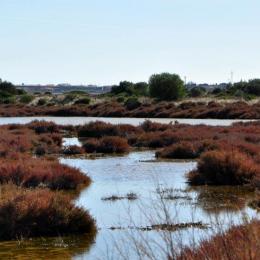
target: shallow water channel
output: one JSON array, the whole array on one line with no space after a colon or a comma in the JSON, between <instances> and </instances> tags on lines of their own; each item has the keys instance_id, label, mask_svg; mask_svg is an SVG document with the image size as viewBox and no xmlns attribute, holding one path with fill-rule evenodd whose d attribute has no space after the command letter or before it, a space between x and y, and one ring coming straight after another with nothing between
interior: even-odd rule
<instances>
[{"instance_id":1,"label":"shallow water channel","mask_svg":"<svg viewBox=\"0 0 260 260\"><path fill-rule=\"evenodd\" d=\"M76 257L85 259L85 257L105 259L108 248L113 260L118 258L118 249L111 250L117 245L127 254L131 242L120 244L120 241L128 240L128 236L136 236L140 238L145 234L147 240L151 240L151 247L157 248L152 241L162 239L158 231L147 231L142 229L155 224L166 224L166 216L162 208L166 207L170 217L167 221L175 224L184 223L196 223L200 222L209 228L189 228L181 230L178 234L184 244L189 244L193 239L197 241L211 233L210 229L215 229L215 222L220 222L223 229L234 223L240 223L243 213L252 218L256 213L245 205L252 194L230 187L216 189L203 187L191 189L186 182L185 174L196 166L196 162L174 161L155 161L154 152L149 150L144 152L133 152L126 156L114 157L106 157L92 160L86 159L78 159L62 158L61 162L71 166L77 167L90 176L93 181L92 185L81 193L75 203L89 210L91 215L95 217L99 230L96 242L89 251ZM128 193L133 193L137 195L137 200L120 199L103 200L112 196L124 197Z\"/></svg>"},{"instance_id":2,"label":"shallow water channel","mask_svg":"<svg viewBox=\"0 0 260 260\"><path fill-rule=\"evenodd\" d=\"M202 238L214 233L216 223L220 222L221 228L225 229L231 224L240 222L245 213L249 218L254 217L257 213L246 205L252 194L237 188L215 188L199 187L192 189L186 182L185 174L196 166L196 162L176 161L155 161L154 151L144 151L140 152L133 152L127 155L114 157L110 156L93 159L75 158L59 158L62 163L79 168L91 177L93 181L90 187L83 190L74 203L87 209L96 220L99 230L95 242L89 245L87 237L76 237L44 239L35 239L28 241L5 242L0 244L0 258L25 259L67 259L71 258L78 259L120 259L120 254L126 255L131 259L136 259L132 249L133 236L137 239L145 239L150 242L149 246L155 250L160 258L160 253L153 241L160 241L163 246L162 231L146 229L152 225L166 223L166 216L163 209L167 208L167 221L174 224L187 223L196 223L201 222L201 226L180 229L169 233L179 238L184 245L196 242ZM128 193L134 193L138 197L134 200L129 200L125 198L110 200L103 199L113 196L124 197ZM65 144L76 141L67 139Z\"/></svg>"}]
</instances>

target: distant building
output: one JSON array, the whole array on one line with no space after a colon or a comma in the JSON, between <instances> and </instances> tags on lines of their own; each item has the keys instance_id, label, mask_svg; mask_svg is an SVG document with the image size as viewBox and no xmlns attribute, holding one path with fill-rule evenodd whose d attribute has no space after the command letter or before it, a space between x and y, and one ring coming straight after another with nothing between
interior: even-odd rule
<instances>
[{"instance_id":1,"label":"distant building","mask_svg":"<svg viewBox=\"0 0 260 260\"><path fill-rule=\"evenodd\" d=\"M187 90L188 89L191 89L195 87L204 88L207 90L212 90L218 88L223 89L227 87L228 85L228 83L212 84L203 83L201 84L197 84L192 82L188 82L186 85Z\"/></svg>"}]
</instances>

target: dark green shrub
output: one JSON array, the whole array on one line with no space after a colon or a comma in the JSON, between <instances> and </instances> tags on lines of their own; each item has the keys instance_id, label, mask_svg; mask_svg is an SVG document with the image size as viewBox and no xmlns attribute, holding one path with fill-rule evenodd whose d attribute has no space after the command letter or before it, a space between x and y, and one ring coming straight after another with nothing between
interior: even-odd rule
<instances>
[{"instance_id":1,"label":"dark green shrub","mask_svg":"<svg viewBox=\"0 0 260 260\"><path fill-rule=\"evenodd\" d=\"M117 98L117 102L122 103L126 100L125 99L123 96L121 96Z\"/></svg>"},{"instance_id":2,"label":"dark green shrub","mask_svg":"<svg viewBox=\"0 0 260 260\"><path fill-rule=\"evenodd\" d=\"M47 100L43 98L41 98L40 100L39 98L37 105L42 106L46 104L47 102Z\"/></svg>"},{"instance_id":3,"label":"dark green shrub","mask_svg":"<svg viewBox=\"0 0 260 260\"><path fill-rule=\"evenodd\" d=\"M83 98L82 98L74 102L74 104L83 104L87 105L90 104L91 99L89 97L85 97Z\"/></svg>"},{"instance_id":4,"label":"dark green shrub","mask_svg":"<svg viewBox=\"0 0 260 260\"><path fill-rule=\"evenodd\" d=\"M138 108L141 104L138 99L139 98L133 97L130 98L129 97L125 103L125 107L126 106L128 110L132 110Z\"/></svg>"},{"instance_id":5,"label":"dark green shrub","mask_svg":"<svg viewBox=\"0 0 260 260\"><path fill-rule=\"evenodd\" d=\"M26 95L22 95L19 100L21 103L27 104L31 102L34 98L32 95L24 94Z\"/></svg>"}]
</instances>

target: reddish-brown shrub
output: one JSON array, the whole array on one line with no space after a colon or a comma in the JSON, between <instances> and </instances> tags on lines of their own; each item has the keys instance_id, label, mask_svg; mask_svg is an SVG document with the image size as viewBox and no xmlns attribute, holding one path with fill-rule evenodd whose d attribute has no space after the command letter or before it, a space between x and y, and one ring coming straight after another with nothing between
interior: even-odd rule
<instances>
[{"instance_id":1,"label":"reddish-brown shrub","mask_svg":"<svg viewBox=\"0 0 260 260\"><path fill-rule=\"evenodd\" d=\"M161 158L180 159L193 159L198 158L201 154L202 153L206 151L211 150L217 149L218 145L208 141L199 142L183 141L185 142L180 142L172 145L161 150L156 153L156 156Z\"/></svg>"},{"instance_id":2,"label":"reddish-brown shrub","mask_svg":"<svg viewBox=\"0 0 260 260\"><path fill-rule=\"evenodd\" d=\"M127 140L127 139L119 137L103 137L100 141L100 145L98 149L97 148L97 152L106 153L122 153L129 152L130 147L129 146Z\"/></svg>"},{"instance_id":3,"label":"reddish-brown shrub","mask_svg":"<svg viewBox=\"0 0 260 260\"><path fill-rule=\"evenodd\" d=\"M85 142L83 146L86 152L91 153L95 152L98 153L124 153L129 152L130 148L128 144L127 139L119 137L109 136L107 136L100 139L91 139Z\"/></svg>"},{"instance_id":4,"label":"reddish-brown shrub","mask_svg":"<svg viewBox=\"0 0 260 260\"><path fill-rule=\"evenodd\" d=\"M97 122L91 122L83 126L79 127L78 132L78 136L81 137L91 137L98 138L104 136L114 136L118 135L117 127L109 123L105 123L100 121L95 121Z\"/></svg>"},{"instance_id":5,"label":"reddish-brown shrub","mask_svg":"<svg viewBox=\"0 0 260 260\"><path fill-rule=\"evenodd\" d=\"M169 130L164 131L148 132L137 136L133 136L129 138L129 143L134 146L139 147L143 147L158 148L171 145L172 144L178 141L178 136L173 132Z\"/></svg>"},{"instance_id":6,"label":"reddish-brown shrub","mask_svg":"<svg viewBox=\"0 0 260 260\"><path fill-rule=\"evenodd\" d=\"M98 148L100 144L99 140L95 138L90 138L92 139L88 139L83 145L83 147L86 153L93 153L97 152L97 148Z\"/></svg>"},{"instance_id":7,"label":"reddish-brown shrub","mask_svg":"<svg viewBox=\"0 0 260 260\"><path fill-rule=\"evenodd\" d=\"M95 121L97 122L91 122L85 125L78 128L78 136L81 137L99 138L105 136L114 136L127 137L134 134L138 134L143 131L139 128L128 124L124 124L114 125L112 124L99 121Z\"/></svg>"},{"instance_id":8,"label":"reddish-brown shrub","mask_svg":"<svg viewBox=\"0 0 260 260\"><path fill-rule=\"evenodd\" d=\"M199 160L197 169L195 172L193 171L188 175L188 179L191 184L198 184L198 180L206 184L219 185L237 185L250 184L256 176L260 176L260 168L251 158L244 154L240 153L236 151L212 151L204 153Z\"/></svg>"},{"instance_id":9,"label":"reddish-brown shrub","mask_svg":"<svg viewBox=\"0 0 260 260\"><path fill-rule=\"evenodd\" d=\"M95 222L86 211L73 205L69 199L63 195L45 190L41 190L27 191L21 190L13 194L9 194L9 197L0 201L0 239L4 240L35 237L40 236L56 236L72 234L88 234L95 237L96 231Z\"/></svg>"},{"instance_id":10,"label":"reddish-brown shrub","mask_svg":"<svg viewBox=\"0 0 260 260\"><path fill-rule=\"evenodd\" d=\"M117 102L111 100L109 101L101 102L96 104L83 106L79 105L67 106L56 105L50 106L29 106L12 104L8 105L0 104L0 116L35 116L39 115L44 116L82 116L125 117L137 117L152 118L160 116L167 118L209 118L228 119L232 118L243 119L260 119L260 103L251 105L244 102L238 102L222 104L215 102L209 102L208 104L201 102L183 102L177 105L171 102L153 102L152 104L142 103L137 108L130 111L126 109L123 105Z\"/></svg>"},{"instance_id":11,"label":"reddish-brown shrub","mask_svg":"<svg viewBox=\"0 0 260 260\"><path fill-rule=\"evenodd\" d=\"M153 122L149 120L147 120L143 122L140 126L145 132L163 131L168 130L166 129L171 128L172 125L170 124L164 124Z\"/></svg>"},{"instance_id":12,"label":"reddish-brown shrub","mask_svg":"<svg viewBox=\"0 0 260 260\"><path fill-rule=\"evenodd\" d=\"M203 259L220 260L218 259L228 260L232 259L241 260L249 259L256 260L260 258L260 221L256 220L251 223L241 226L231 228L226 234L220 234L207 241L203 241L198 248L193 249L189 248L184 249L181 253L177 258L179 260L199 260Z\"/></svg>"},{"instance_id":13,"label":"reddish-brown shrub","mask_svg":"<svg viewBox=\"0 0 260 260\"><path fill-rule=\"evenodd\" d=\"M193 159L198 157L199 156L198 149L195 145L189 142L180 142L182 143L175 144L164 149L156 153L156 157L166 158L181 159Z\"/></svg>"},{"instance_id":14,"label":"reddish-brown shrub","mask_svg":"<svg viewBox=\"0 0 260 260\"><path fill-rule=\"evenodd\" d=\"M16 185L26 187L47 187L51 189L58 190L64 189L66 190L71 189L75 189L81 185L90 185L90 178L82 173L78 170L74 168L60 164L56 161L48 161L43 159L27 158L22 158L17 160L2 160L0 163L0 183L2 184L10 182Z\"/></svg>"},{"instance_id":15,"label":"reddish-brown shrub","mask_svg":"<svg viewBox=\"0 0 260 260\"><path fill-rule=\"evenodd\" d=\"M59 131L59 126L52 122L40 121L37 120L32 122L28 125L29 128L34 130L36 134L49 133L55 133Z\"/></svg>"}]
</instances>

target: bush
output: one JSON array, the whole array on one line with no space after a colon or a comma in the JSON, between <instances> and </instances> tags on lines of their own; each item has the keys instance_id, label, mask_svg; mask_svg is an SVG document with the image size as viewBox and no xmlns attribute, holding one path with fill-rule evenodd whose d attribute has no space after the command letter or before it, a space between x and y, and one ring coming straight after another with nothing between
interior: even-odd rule
<instances>
[{"instance_id":1,"label":"bush","mask_svg":"<svg viewBox=\"0 0 260 260\"><path fill-rule=\"evenodd\" d=\"M134 84L131 82L125 81L121 81L123 82L120 82L118 86L116 85L112 87L111 92L112 94L116 94L117 96L117 94L126 93L131 95L132 93L133 95L134 89Z\"/></svg>"},{"instance_id":2,"label":"bush","mask_svg":"<svg viewBox=\"0 0 260 260\"><path fill-rule=\"evenodd\" d=\"M129 97L125 103L125 107L126 106L128 110L132 110L138 108L141 104L136 97L131 97L130 99Z\"/></svg>"},{"instance_id":3,"label":"bush","mask_svg":"<svg viewBox=\"0 0 260 260\"><path fill-rule=\"evenodd\" d=\"M46 148L42 145L38 145L40 146L37 146L35 150L35 154L38 156L42 156L46 154Z\"/></svg>"},{"instance_id":4,"label":"bush","mask_svg":"<svg viewBox=\"0 0 260 260\"><path fill-rule=\"evenodd\" d=\"M192 88L191 88L189 92L191 97L198 97L202 96L206 93L206 89L202 87L194 87Z\"/></svg>"},{"instance_id":5,"label":"bush","mask_svg":"<svg viewBox=\"0 0 260 260\"><path fill-rule=\"evenodd\" d=\"M15 96L12 96L8 97L0 97L0 103L7 104L13 104L17 101L16 100Z\"/></svg>"},{"instance_id":6,"label":"bush","mask_svg":"<svg viewBox=\"0 0 260 260\"><path fill-rule=\"evenodd\" d=\"M246 88L247 93L258 96L260 96L260 79L253 79L255 80L250 80L247 85Z\"/></svg>"},{"instance_id":7,"label":"bush","mask_svg":"<svg viewBox=\"0 0 260 260\"><path fill-rule=\"evenodd\" d=\"M145 82L137 82L139 83L135 83L134 86L134 91L135 95L140 96L147 96L149 93L149 85Z\"/></svg>"},{"instance_id":8,"label":"bush","mask_svg":"<svg viewBox=\"0 0 260 260\"><path fill-rule=\"evenodd\" d=\"M123 96L119 96L116 100L117 100L117 102L121 103L125 102L125 98Z\"/></svg>"},{"instance_id":9,"label":"bush","mask_svg":"<svg viewBox=\"0 0 260 260\"><path fill-rule=\"evenodd\" d=\"M24 94L25 92L22 90L16 88L12 83L6 81L2 81L0 78L0 96L4 95L8 95L8 96Z\"/></svg>"},{"instance_id":10,"label":"bush","mask_svg":"<svg viewBox=\"0 0 260 260\"><path fill-rule=\"evenodd\" d=\"M178 143L177 143L165 148L158 152L156 154L157 157L173 159L193 159L197 158L204 152L210 150L214 150L219 148L219 144L212 142L205 141L201 142L196 142L192 141L192 142L187 141L183 141Z\"/></svg>"},{"instance_id":11,"label":"bush","mask_svg":"<svg viewBox=\"0 0 260 260\"><path fill-rule=\"evenodd\" d=\"M30 129L33 129L37 134L50 133L57 133L59 130L59 126L52 122L41 121L35 120L28 125Z\"/></svg>"},{"instance_id":12,"label":"bush","mask_svg":"<svg viewBox=\"0 0 260 260\"><path fill-rule=\"evenodd\" d=\"M260 224L260 220L253 220L252 223L238 226L234 226L224 234L222 230L220 230L221 232L209 240L201 241L200 245L194 249L195 248L185 248L176 259L181 260L185 259L190 260L210 259L214 260L221 259L235 259L239 260L250 259L260 259L259 242Z\"/></svg>"},{"instance_id":13,"label":"bush","mask_svg":"<svg viewBox=\"0 0 260 260\"><path fill-rule=\"evenodd\" d=\"M191 184L201 184L199 183L214 185L237 185L252 184L255 177L260 175L260 168L251 158L246 155L236 151L210 151L202 155L198 163L197 170L193 171L188 175L188 179Z\"/></svg>"},{"instance_id":14,"label":"bush","mask_svg":"<svg viewBox=\"0 0 260 260\"><path fill-rule=\"evenodd\" d=\"M158 131L145 133L140 135L129 138L129 143L133 145L133 146L140 147L160 148L166 146L168 146L178 141L178 136L174 133L172 131L166 130L168 131Z\"/></svg>"},{"instance_id":15,"label":"bush","mask_svg":"<svg viewBox=\"0 0 260 260\"><path fill-rule=\"evenodd\" d=\"M47 100L43 98L41 98L40 100L39 98L37 105L42 106L46 104L47 102Z\"/></svg>"},{"instance_id":16,"label":"bush","mask_svg":"<svg viewBox=\"0 0 260 260\"><path fill-rule=\"evenodd\" d=\"M82 98L74 102L74 104L83 104L87 105L90 104L91 99L88 97L84 97L86 98Z\"/></svg>"},{"instance_id":17,"label":"bush","mask_svg":"<svg viewBox=\"0 0 260 260\"><path fill-rule=\"evenodd\" d=\"M92 139L85 142L83 146L86 152L91 153L95 152L100 153L124 153L129 152L130 147L129 146L127 140L127 139L119 137L108 136L100 139Z\"/></svg>"},{"instance_id":18,"label":"bush","mask_svg":"<svg viewBox=\"0 0 260 260\"><path fill-rule=\"evenodd\" d=\"M24 94L26 95L22 95L19 100L21 103L27 104L31 102L34 98L32 95Z\"/></svg>"},{"instance_id":19,"label":"bush","mask_svg":"<svg viewBox=\"0 0 260 260\"><path fill-rule=\"evenodd\" d=\"M55 190L68 190L77 189L81 185L89 185L91 181L89 177L80 172L79 170L65 165L59 164L59 162L53 161L49 161L41 159L29 158L22 158L15 160L2 160L0 166L0 183L3 184L11 182L16 185L28 188L39 187L37 186L46 187Z\"/></svg>"},{"instance_id":20,"label":"bush","mask_svg":"<svg viewBox=\"0 0 260 260\"><path fill-rule=\"evenodd\" d=\"M185 90L184 83L178 75L174 74L167 73L164 73L160 74L156 74L151 76L149 81L150 93L151 96L162 100L175 100L179 99L183 97L185 93Z\"/></svg>"},{"instance_id":21,"label":"bush","mask_svg":"<svg viewBox=\"0 0 260 260\"><path fill-rule=\"evenodd\" d=\"M140 125L142 129L146 132L163 131L167 130L167 129L172 127L172 125L170 125L159 123L153 122L149 120L146 120Z\"/></svg>"},{"instance_id":22,"label":"bush","mask_svg":"<svg viewBox=\"0 0 260 260\"><path fill-rule=\"evenodd\" d=\"M98 121L94 122L91 122L83 126L79 127L78 134L79 137L94 137L96 138L101 137L106 135L115 136L113 135L118 135L117 127L114 125L108 123L100 122L102 121Z\"/></svg>"},{"instance_id":23,"label":"bush","mask_svg":"<svg viewBox=\"0 0 260 260\"><path fill-rule=\"evenodd\" d=\"M73 234L88 234L95 237L96 231L95 222L86 211L81 208L74 206L67 197L60 195L62 194L53 193L47 190L35 190L33 191L20 191L15 194L11 194L7 199L0 201L0 239L5 240L27 238L43 236L59 236Z\"/></svg>"},{"instance_id":24,"label":"bush","mask_svg":"<svg viewBox=\"0 0 260 260\"><path fill-rule=\"evenodd\" d=\"M197 158L199 154L198 151L197 147L196 147L190 143L178 143L166 148L163 150L156 153L156 156L159 157L163 158L182 159L192 159Z\"/></svg>"},{"instance_id":25,"label":"bush","mask_svg":"<svg viewBox=\"0 0 260 260\"><path fill-rule=\"evenodd\" d=\"M66 94L62 102L64 104L72 102L77 98L77 94L73 93L70 93Z\"/></svg>"},{"instance_id":26,"label":"bush","mask_svg":"<svg viewBox=\"0 0 260 260\"><path fill-rule=\"evenodd\" d=\"M83 147L86 153L96 153L98 148L100 145L100 144L99 140L95 138L90 138L92 139L88 139L83 145Z\"/></svg>"}]
</instances>

